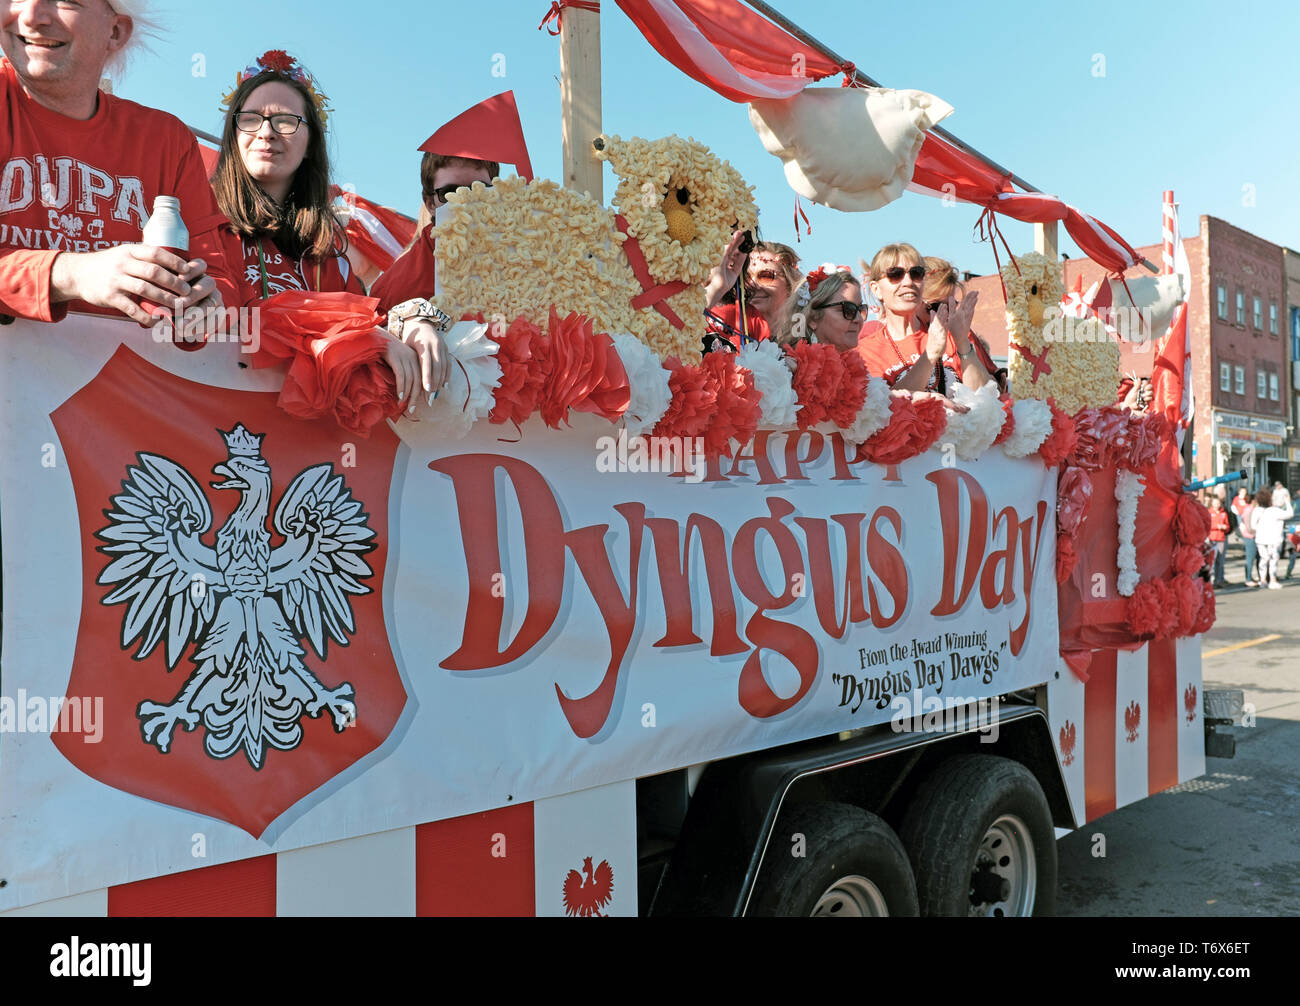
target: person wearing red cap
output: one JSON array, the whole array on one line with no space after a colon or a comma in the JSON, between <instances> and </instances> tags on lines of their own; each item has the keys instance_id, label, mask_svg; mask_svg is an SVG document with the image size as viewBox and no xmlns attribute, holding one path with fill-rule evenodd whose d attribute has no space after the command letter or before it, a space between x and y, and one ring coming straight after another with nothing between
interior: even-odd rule
<instances>
[{"instance_id":1,"label":"person wearing red cap","mask_svg":"<svg viewBox=\"0 0 1300 1006\"><path fill-rule=\"evenodd\" d=\"M532 181L532 170L513 93L507 91L479 103L448 122L420 146L422 201L431 218L445 202L449 193L478 181L488 185L499 176L499 163L515 163L521 177ZM435 291L434 224L432 220L419 230L411 246L375 282L369 293L380 300L379 309L382 314L410 300L431 298Z\"/></svg>"},{"instance_id":2,"label":"person wearing red cap","mask_svg":"<svg viewBox=\"0 0 1300 1006\"><path fill-rule=\"evenodd\" d=\"M138 0L87 0L83 4L0 2L0 44L7 59L0 71L0 209L0 315L60 321L69 309L123 315L146 325L157 320L140 305L141 297L177 309L202 308L205 324L234 292L217 234L222 219L212 198L196 142L184 124L167 113L126 101L98 89L105 67L122 59L138 26L133 15L144 5ZM190 259L138 243L156 196L178 197L190 238Z\"/></svg>"}]
</instances>

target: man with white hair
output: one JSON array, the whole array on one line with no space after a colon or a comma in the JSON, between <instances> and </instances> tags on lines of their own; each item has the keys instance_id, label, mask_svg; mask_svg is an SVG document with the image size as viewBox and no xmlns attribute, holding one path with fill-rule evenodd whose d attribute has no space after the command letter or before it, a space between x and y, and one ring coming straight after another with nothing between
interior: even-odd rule
<instances>
[{"instance_id":1,"label":"man with white hair","mask_svg":"<svg viewBox=\"0 0 1300 1006\"><path fill-rule=\"evenodd\" d=\"M147 0L0 0L0 45L7 60L0 67L0 314L59 321L69 309L127 316L144 325L156 320L140 304L142 298L175 310L217 307L236 300L217 235L222 218L212 197L196 142L182 122L169 114L121 99L98 89L105 67L121 61L133 39L136 17L146 14ZM138 244L156 196L177 196L190 238L189 261L165 250Z\"/></svg>"}]
</instances>

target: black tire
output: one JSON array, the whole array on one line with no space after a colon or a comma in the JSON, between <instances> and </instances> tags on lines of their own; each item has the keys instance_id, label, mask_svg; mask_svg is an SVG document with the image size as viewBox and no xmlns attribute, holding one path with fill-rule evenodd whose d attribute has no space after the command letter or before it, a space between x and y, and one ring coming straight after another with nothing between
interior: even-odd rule
<instances>
[{"instance_id":1,"label":"black tire","mask_svg":"<svg viewBox=\"0 0 1300 1006\"><path fill-rule=\"evenodd\" d=\"M809 917L820 904L822 915L846 917L865 914L916 916L918 909L915 885L905 849L889 825L877 816L850 804L827 802L797 806L782 814L773 832L748 911L748 915Z\"/></svg>"},{"instance_id":2,"label":"black tire","mask_svg":"<svg viewBox=\"0 0 1300 1006\"><path fill-rule=\"evenodd\" d=\"M940 764L919 788L903 819L900 834L915 873L920 912L924 916L1021 915L1047 916L1054 913L1057 879L1057 850L1051 813L1041 787L1031 772L1018 762L992 755L960 755Z\"/></svg>"}]
</instances>

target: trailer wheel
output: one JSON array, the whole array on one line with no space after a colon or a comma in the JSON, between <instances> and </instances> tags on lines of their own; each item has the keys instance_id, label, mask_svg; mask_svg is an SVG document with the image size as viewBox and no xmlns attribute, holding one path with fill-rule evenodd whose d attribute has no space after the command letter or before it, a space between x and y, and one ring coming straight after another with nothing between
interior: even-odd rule
<instances>
[{"instance_id":1,"label":"trailer wheel","mask_svg":"<svg viewBox=\"0 0 1300 1006\"><path fill-rule=\"evenodd\" d=\"M831 802L802 805L782 814L769 845L748 912L760 916L818 916L822 917L915 916L918 910L915 884L904 847L888 824L875 815L849 804Z\"/></svg>"},{"instance_id":2,"label":"trailer wheel","mask_svg":"<svg viewBox=\"0 0 1300 1006\"><path fill-rule=\"evenodd\" d=\"M1044 916L1054 912L1057 876L1057 852L1051 814L1041 787L1031 772L1018 762L991 755L959 755L940 765L919 789L905 815L899 832L915 872L920 911L925 916Z\"/></svg>"}]
</instances>

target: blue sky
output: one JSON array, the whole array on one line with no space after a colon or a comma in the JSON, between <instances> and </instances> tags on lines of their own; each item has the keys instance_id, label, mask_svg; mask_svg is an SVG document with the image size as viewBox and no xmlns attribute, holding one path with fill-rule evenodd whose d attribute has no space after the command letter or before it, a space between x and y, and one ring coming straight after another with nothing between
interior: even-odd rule
<instances>
[{"instance_id":1,"label":"blue sky","mask_svg":"<svg viewBox=\"0 0 1300 1006\"><path fill-rule=\"evenodd\" d=\"M1099 3L1058 7L1040 3L878 5L778 0L775 6L886 86L929 90L956 107L944 126L1033 184L1101 218L1135 245L1159 242L1161 190L1175 190L1185 235L1195 233L1199 214L1215 215L1282 245L1300 246L1300 206L1294 188L1300 157L1300 89L1295 72L1300 9L1289 3ZM220 98L240 69L267 48L284 48L300 57L332 100L331 139L336 180L413 216L418 207L418 145L444 121L485 97L511 87L516 93L536 175L561 176L558 40L536 29L550 2L509 0L489 3L376 0L368 5L329 0L156 0L167 31L133 62L117 89L121 95L163 108L201 129L220 131ZM694 136L734 163L755 188L765 237L794 244L793 201L778 160L764 151L742 107L692 81L659 57L611 0L602 14L603 116L605 132L652 137L675 133ZM814 228L797 246L808 268L827 260L854 263L888 241L907 240L976 273L993 271L992 253L972 238L976 209L909 194L873 214L847 214L805 204ZM1016 253L1033 247L1030 226L1005 220L1003 230ZM1062 231L1062 251L1078 255Z\"/></svg>"}]
</instances>

